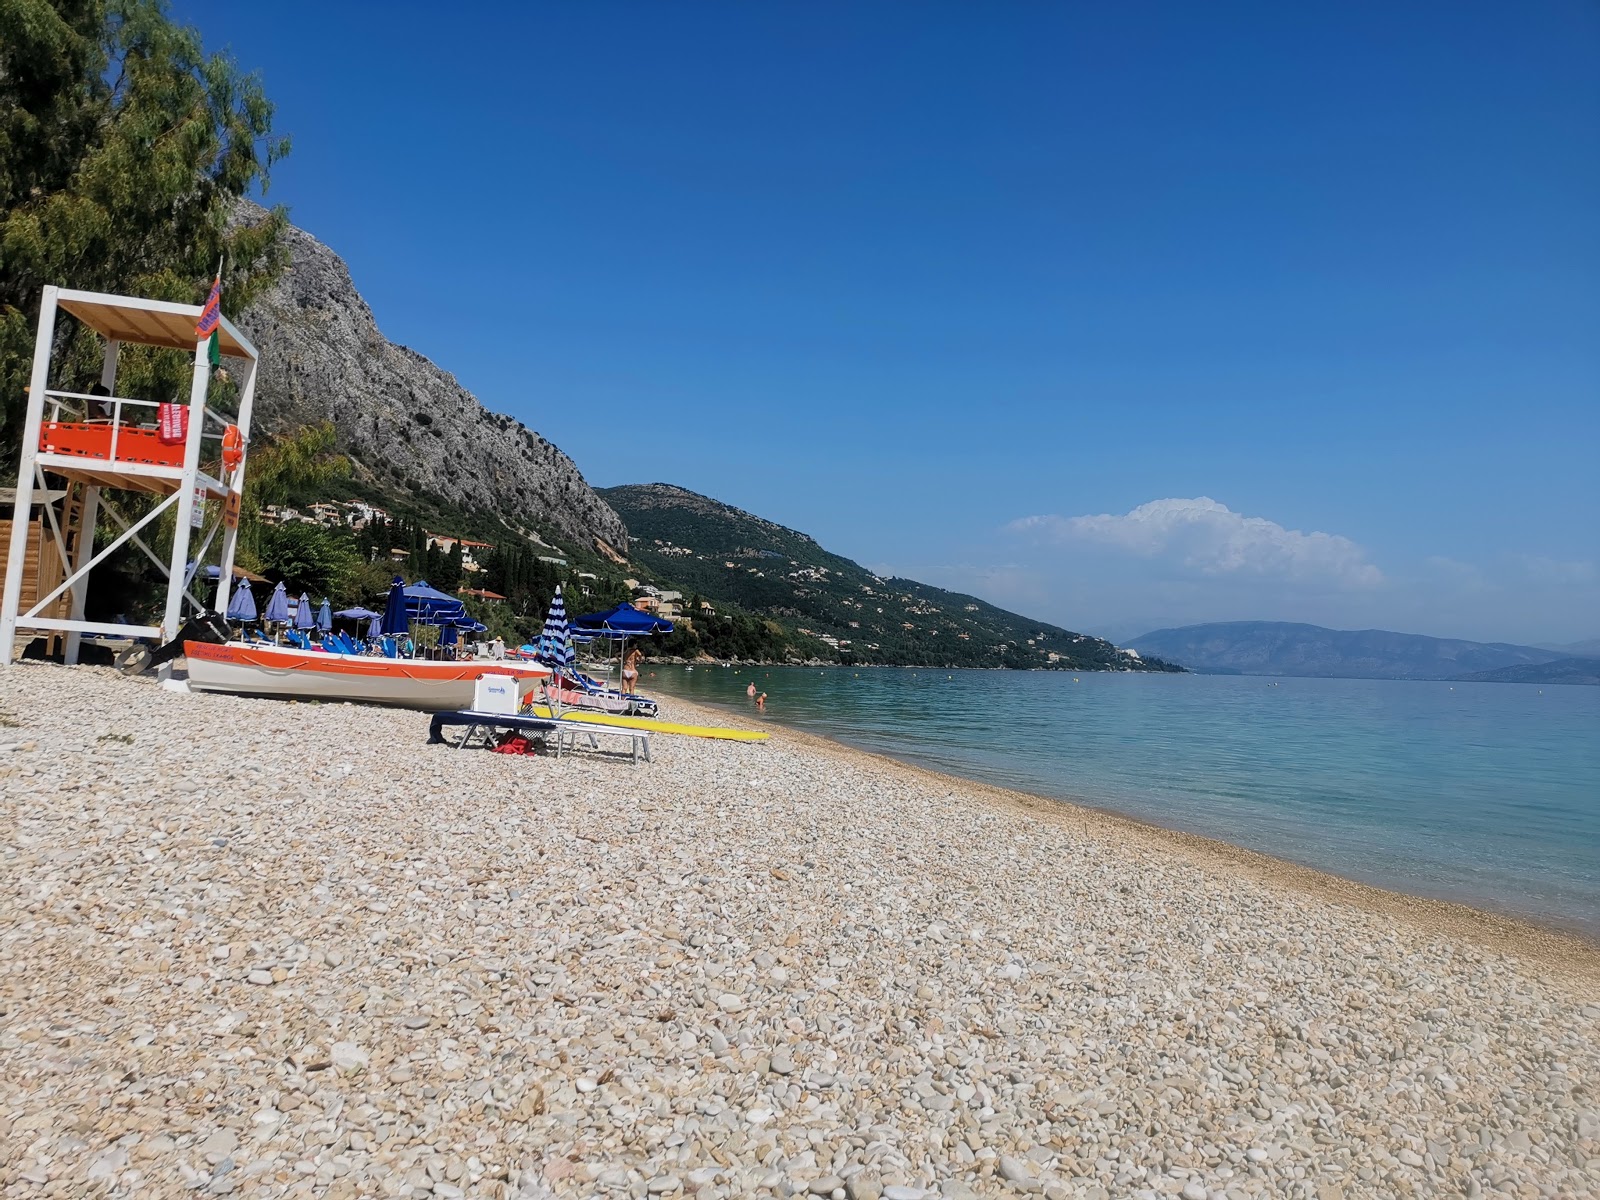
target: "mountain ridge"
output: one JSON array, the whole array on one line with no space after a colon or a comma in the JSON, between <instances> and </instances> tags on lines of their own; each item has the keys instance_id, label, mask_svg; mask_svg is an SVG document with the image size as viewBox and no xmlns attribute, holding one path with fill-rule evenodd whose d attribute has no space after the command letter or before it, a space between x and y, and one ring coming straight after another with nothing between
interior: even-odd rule
<instances>
[{"instance_id":1,"label":"mountain ridge","mask_svg":"<svg viewBox=\"0 0 1600 1200\"><path fill-rule=\"evenodd\" d=\"M1472 673L1548 662L1567 656L1535 647L1506 643L1486 643L1383 630L1341 630L1295 622L1239 621L1206 623L1152 631L1129 640L1130 646L1197 670L1260 675L1413 679L1457 679Z\"/></svg>"},{"instance_id":2,"label":"mountain ridge","mask_svg":"<svg viewBox=\"0 0 1600 1200\"><path fill-rule=\"evenodd\" d=\"M841 660L859 664L1163 671L1170 666L1124 653L1109 642L1015 614L972 596L945 591L913 580L884 577L820 546L813 537L682 487L660 482L603 488L599 494L623 517L631 533L630 558L637 568L677 587L776 621L821 644L834 643Z\"/></svg>"},{"instance_id":3,"label":"mountain ridge","mask_svg":"<svg viewBox=\"0 0 1600 1200\"><path fill-rule=\"evenodd\" d=\"M280 433L326 420L334 423L341 451L351 460L357 482L383 495L431 500L436 508L483 507L509 518L543 526L591 548L626 553L627 531L620 517L591 489L573 460L522 422L488 409L451 374L417 351L385 339L342 258L306 231L291 225L282 237L290 261L280 276L238 319L239 326L263 351L256 391L255 432ZM244 203L238 213L246 220L262 211Z\"/></svg>"}]
</instances>

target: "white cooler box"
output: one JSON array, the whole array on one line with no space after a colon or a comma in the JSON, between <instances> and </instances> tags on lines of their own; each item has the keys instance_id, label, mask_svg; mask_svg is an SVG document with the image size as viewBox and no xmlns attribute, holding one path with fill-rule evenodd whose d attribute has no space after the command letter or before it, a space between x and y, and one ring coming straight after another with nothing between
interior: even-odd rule
<instances>
[{"instance_id":1,"label":"white cooler box","mask_svg":"<svg viewBox=\"0 0 1600 1200\"><path fill-rule=\"evenodd\" d=\"M517 677L506 674L490 673L478 677L475 681L472 710L476 712L512 715L518 714L521 699Z\"/></svg>"}]
</instances>

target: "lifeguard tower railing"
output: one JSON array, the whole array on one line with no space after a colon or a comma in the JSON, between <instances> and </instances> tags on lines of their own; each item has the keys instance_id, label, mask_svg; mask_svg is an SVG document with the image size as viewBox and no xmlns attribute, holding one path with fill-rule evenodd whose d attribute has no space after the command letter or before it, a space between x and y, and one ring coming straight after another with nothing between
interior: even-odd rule
<instances>
[{"instance_id":1,"label":"lifeguard tower railing","mask_svg":"<svg viewBox=\"0 0 1600 1200\"><path fill-rule=\"evenodd\" d=\"M238 412L229 416L206 403L212 375L208 340L195 335L202 306L50 287L44 289L31 374L0 613L0 663L13 660L19 637L31 632L65 636L65 662L76 662L83 633L171 640L186 617L185 604L197 612L211 607L194 594L194 583L213 559L219 568L216 609L227 609L259 356L254 346L224 317L218 329L219 350L238 376ZM143 551L168 578L168 591L160 626L89 622L85 618L89 572L128 543ZM117 395L118 353L125 343L188 351L194 359L187 404ZM100 336L104 349L100 383L106 395L50 388L57 322L65 312ZM37 522L65 566L65 579L25 581L25 564L41 558L29 552L29 537ZM124 515L114 492L146 493L161 499L137 517ZM152 534L168 509L175 509L172 542L164 557L151 547ZM103 516L117 534L96 551L96 530ZM33 603L22 609L25 591Z\"/></svg>"}]
</instances>

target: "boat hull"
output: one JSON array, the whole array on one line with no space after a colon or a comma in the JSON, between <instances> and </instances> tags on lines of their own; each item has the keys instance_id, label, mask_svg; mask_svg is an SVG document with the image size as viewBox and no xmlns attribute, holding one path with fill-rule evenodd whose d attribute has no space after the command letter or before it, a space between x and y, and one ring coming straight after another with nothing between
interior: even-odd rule
<instances>
[{"instance_id":1,"label":"boat hull","mask_svg":"<svg viewBox=\"0 0 1600 1200\"><path fill-rule=\"evenodd\" d=\"M465 709L473 704L476 679L486 674L507 674L533 685L549 676L549 669L519 663L443 662L344 655L288 648L185 642L190 688L199 691L354 702L429 710Z\"/></svg>"}]
</instances>

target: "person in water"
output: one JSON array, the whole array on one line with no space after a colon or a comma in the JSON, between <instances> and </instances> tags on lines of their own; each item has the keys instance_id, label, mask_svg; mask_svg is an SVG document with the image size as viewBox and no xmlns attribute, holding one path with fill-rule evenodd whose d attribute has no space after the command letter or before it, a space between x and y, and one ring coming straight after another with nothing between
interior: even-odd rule
<instances>
[{"instance_id":1,"label":"person in water","mask_svg":"<svg viewBox=\"0 0 1600 1200\"><path fill-rule=\"evenodd\" d=\"M621 673L622 689L625 693L630 692L636 686L639 674L638 665L642 658L642 652L636 647L629 651L625 659Z\"/></svg>"},{"instance_id":2,"label":"person in water","mask_svg":"<svg viewBox=\"0 0 1600 1200\"><path fill-rule=\"evenodd\" d=\"M756 706L758 710L764 711L767 697L767 694L763 692L756 697Z\"/></svg>"},{"instance_id":3,"label":"person in water","mask_svg":"<svg viewBox=\"0 0 1600 1200\"><path fill-rule=\"evenodd\" d=\"M747 687L747 696L752 699L755 699L757 695L757 689L755 684L752 681Z\"/></svg>"}]
</instances>

